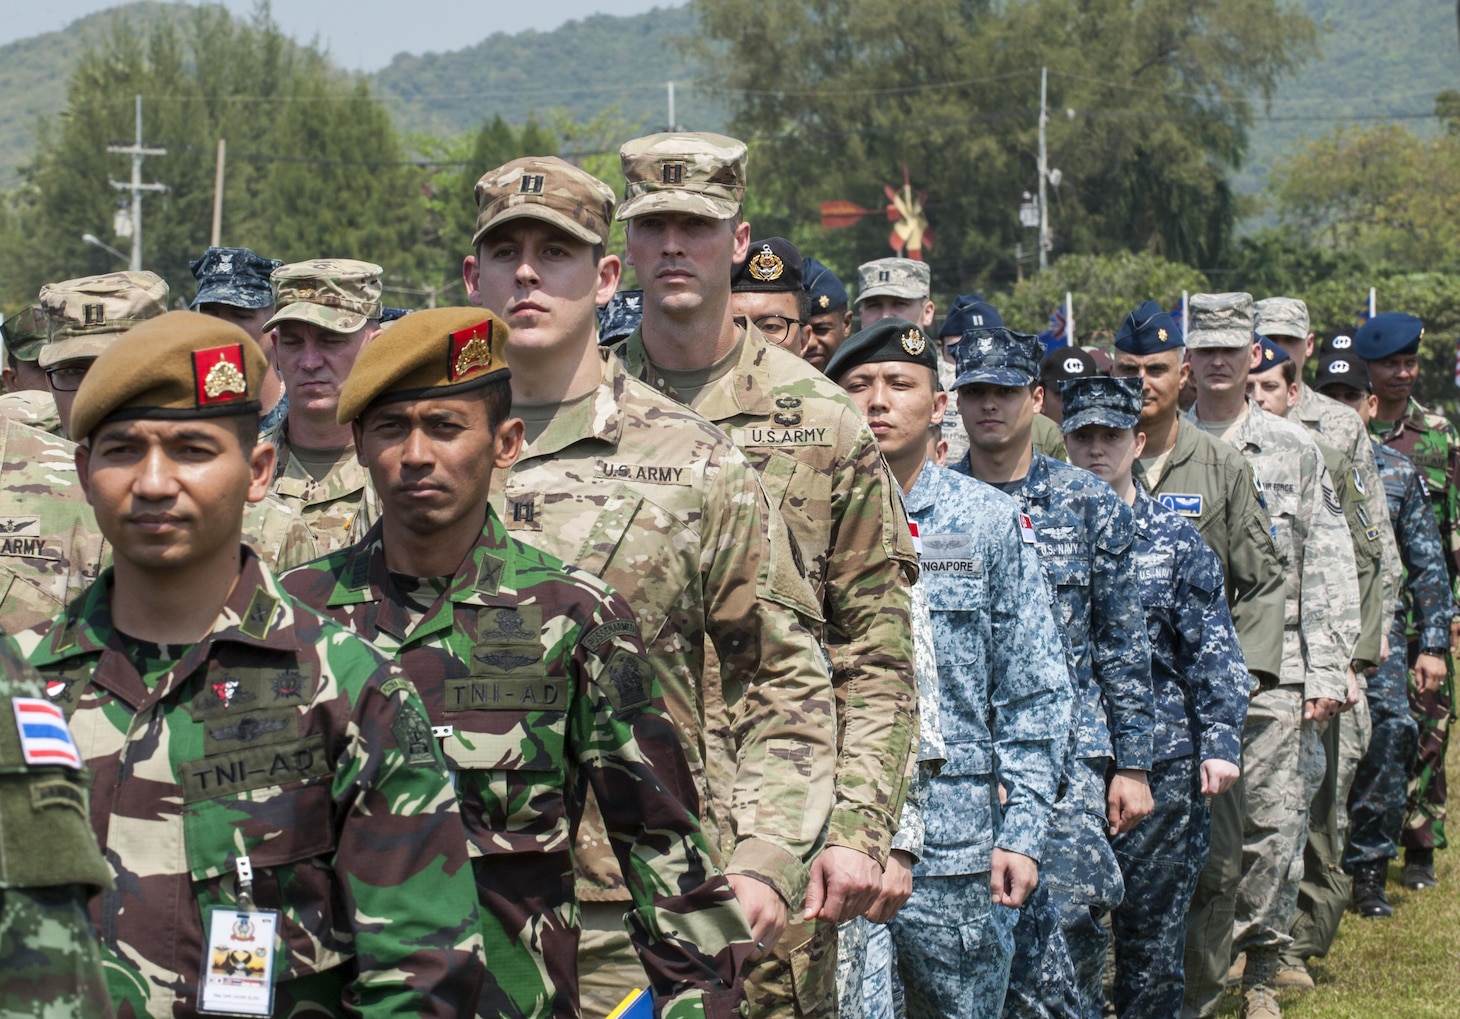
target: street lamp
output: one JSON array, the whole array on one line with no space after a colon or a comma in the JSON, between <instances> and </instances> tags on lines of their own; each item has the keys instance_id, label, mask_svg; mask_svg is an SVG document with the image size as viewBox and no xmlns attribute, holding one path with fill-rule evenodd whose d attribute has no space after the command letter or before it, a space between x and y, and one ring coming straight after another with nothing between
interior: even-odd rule
<instances>
[{"instance_id":1,"label":"street lamp","mask_svg":"<svg viewBox=\"0 0 1460 1019\"><path fill-rule=\"evenodd\" d=\"M85 243L102 249L124 262L130 263L130 257L102 241L96 235L89 233L84 233L81 239Z\"/></svg>"}]
</instances>

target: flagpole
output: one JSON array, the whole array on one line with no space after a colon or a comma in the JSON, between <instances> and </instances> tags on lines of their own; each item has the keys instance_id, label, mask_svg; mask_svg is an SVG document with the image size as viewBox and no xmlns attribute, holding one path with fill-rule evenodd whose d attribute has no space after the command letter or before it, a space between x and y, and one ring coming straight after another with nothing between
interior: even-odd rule
<instances>
[{"instance_id":1,"label":"flagpole","mask_svg":"<svg viewBox=\"0 0 1460 1019\"><path fill-rule=\"evenodd\" d=\"M1183 342L1189 330L1189 294L1187 290L1183 290L1182 295L1182 304L1181 323Z\"/></svg>"},{"instance_id":2,"label":"flagpole","mask_svg":"<svg viewBox=\"0 0 1460 1019\"><path fill-rule=\"evenodd\" d=\"M1076 347L1075 332L1075 326L1071 292L1067 291L1065 295L1065 336L1067 345L1071 347Z\"/></svg>"},{"instance_id":3,"label":"flagpole","mask_svg":"<svg viewBox=\"0 0 1460 1019\"><path fill-rule=\"evenodd\" d=\"M1368 310L1370 320L1375 317L1377 313L1376 308L1376 288L1372 287L1369 289Z\"/></svg>"}]
</instances>

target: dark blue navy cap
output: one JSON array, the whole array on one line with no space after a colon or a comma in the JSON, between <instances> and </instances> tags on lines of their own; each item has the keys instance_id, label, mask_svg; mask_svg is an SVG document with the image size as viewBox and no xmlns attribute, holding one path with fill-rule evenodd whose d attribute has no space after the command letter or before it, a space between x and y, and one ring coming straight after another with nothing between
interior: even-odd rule
<instances>
[{"instance_id":1,"label":"dark blue navy cap","mask_svg":"<svg viewBox=\"0 0 1460 1019\"><path fill-rule=\"evenodd\" d=\"M1139 420L1143 399L1143 381L1138 377L1116 377L1091 375L1066 380L1059 385L1063 408L1062 433L1068 434L1088 425L1097 425L1120 429L1135 427Z\"/></svg>"},{"instance_id":2,"label":"dark blue navy cap","mask_svg":"<svg viewBox=\"0 0 1460 1019\"><path fill-rule=\"evenodd\" d=\"M803 287L811 297L812 316L843 309L849 304L849 295L843 283L827 266L815 259L807 257L802 261Z\"/></svg>"},{"instance_id":3,"label":"dark blue navy cap","mask_svg":"<svg viewBox=\"0 0 1460 1019\"><path fill-rule=\"evenodd\" d=\"M939 331L939 337L960 336L971 329L1002 327L1004 322L999 312L979 295L959 295L950 308Z\"/></svg>"},{"instance_id":4,"label":"dark blue navy cap","mask_svg":"<svg viewBox=\"0 0 1460 1019\"><path fill-rule=\"evenodd\" d=\"M260 309L274 306L275 299L270 287L270 273L284 264L280 260L265 258L246 248L209 247L202 256L190 263L190 268L199 285L197 294L190 307L195 309L204 304L219 304L248 309Z\"/></svg>"},{"instance_id":5,"label":"dark blue navy cap","mask_svg":"<svg viewBox=\"0 0 1460 1019\"><path fill-rule=\"evenodd\" d=\"M1351 350L1337 350L1320 356L1314 384L1314 388L1320 392L1333 385L1342 385L1364 392L1372 391L1366 361L1354 355Z\"/></svg>"},{"instance_id":6,"label":"dark blue navy cap","mask_svg":"<svg viewBox=\"0 0 1460 1019\"><path fill-rule=\"evenodd\" d=\"M958 389L971 384L980 383L1002 386L1029 386L1037 380L1039 373L1041 349L1037 336L1016 332L1000 327L966 330L954 348L957 372L953 388Z\"/></svg>"},{"instance_id":7,"label":"dark blue navy cap","mask_svg":"<svg viewBox=\"0 0 1460 1019\"><path fill-rule=\"evenodd\" d=\"M1379 360L1397 354L1416 354L1424 331L1422 321L1414 315L1398 312L1386 312L1377 315L1365 323L1353 337L1353 347L1358 356L1367 361Z\"/></svg>"},{"instance_id":8,"label":"dark blue navy cap","mask_svg":"<svg viewBox=\"0 0 1460 1019\"><path fill-rule=\"evenodd\" d=\"M826 364L824 372L829 379L836 380L858 366L872 362L900 361L923 365L936 373L938 353L935 346L918 325L897 317L887 317L851 335L838 348Z\"/></svg>"},{"instance_id":9,"label":"dark blue navy cap","mask_svg":"<svg viewBox=\"0 0 1460 1019\"><path fill-rule=\"evenodd\" d=\"M643 302L643 290L623 290L615 293L605 305L597 309L599 336L599 344L606 346L630 335L637 329L642 318Z\"/></svg>"},{"instance_id":10,"label":"dark blue navy cap","mask_svg":"<svg viewBox=\"0 0 1460 1019\"><path fill-rule=\"evenodd\" d=\"M1256 338L1261 348L1260 360L1258 365L1252 372L1261 372L1266 371L1290 360L1289 354L1280 346L1269 337L1258 334Z\"/></svg>"},{"instance_id":11,"label":"dark blue navy cap","mask_svg":"<svg viewBox=\"0 0 1460 1019\"><path fill-rule=\"evenodd\" d=\"M411 312L411 309L399 308L383 306L378 320L380 325L383 326L398 320Z\"/></svg>"},{"instance_id":12,"label":"dark blue navy cap","mask_svg":"<svg viewBox=\"0 0 1460 1019\"><path fill-rule=\"evenodd\" d=\"M1142 356L1184 347L1184 337L1175 320L1154 301L1146 301L1123 320L1114 340L1114 347L1127 353Z\"/></svg>"},{"instance_id":13,"label":"dark blue navy cap","mask_svg":"<svg viewBox=\"0 0 1460 1019\"><path fill-rule=\"evenodd\" d=\"M761 240L754 240L750 243L746 260L733 266L731 277L731 291L736 292L793 292L803 289L803 260L797 248L787 238L771 237Z\"/></svg>"}]
</instances>

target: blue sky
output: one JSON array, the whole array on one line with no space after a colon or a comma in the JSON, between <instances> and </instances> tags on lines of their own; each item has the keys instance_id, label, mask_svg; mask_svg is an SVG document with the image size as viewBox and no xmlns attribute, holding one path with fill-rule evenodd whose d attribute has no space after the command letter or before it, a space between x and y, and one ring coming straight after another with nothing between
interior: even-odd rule
<instances>
[{"instance_id":1,"label":"blue sky","mask_svg":"<svg viewBox=\"0 0 1460 1019\"><path fill-rule=\"evenodd\" d=\"M271 10L277 23L302 42L317 37L338 64L354 70L371 71L384 67L396 53L442 52L467 47L498 31L513 33L527 29L550 30L565 22L597 13L634 14L659 6L679 6L684 0L556 0L548 5L527 0L350 0L346 2L318 2L314 0L276 0ZM114 0L50 0L43 4L13 4L0 23L0 45L39 34L59 30L77 18L118 5ZM255 0L221 0L232 13L246 17L255 9Z\"/></svg>"}]
</instances>

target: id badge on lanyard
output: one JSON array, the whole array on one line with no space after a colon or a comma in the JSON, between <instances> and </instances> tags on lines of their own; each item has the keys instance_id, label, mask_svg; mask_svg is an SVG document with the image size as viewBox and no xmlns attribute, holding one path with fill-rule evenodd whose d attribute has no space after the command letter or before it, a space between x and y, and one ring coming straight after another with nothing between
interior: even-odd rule
<instances>
[{"instance_id":1,"label":"id badge on lanyard","mask_svg":"<svg viewBox=\"0 0 1460 1019\"><path fill-rule=\"evenodd\" d=\"M239 857L235 862L238 881L237 905L230 908L217 907L209 910L205 925L208 939L204 947L198 998L198 1012L212 1015L267 1016L272 1014L276 946L280 915L277 910L259 910L254 907L252 897L252 869L249 857Z\"/></svg>"}]
</instances>

